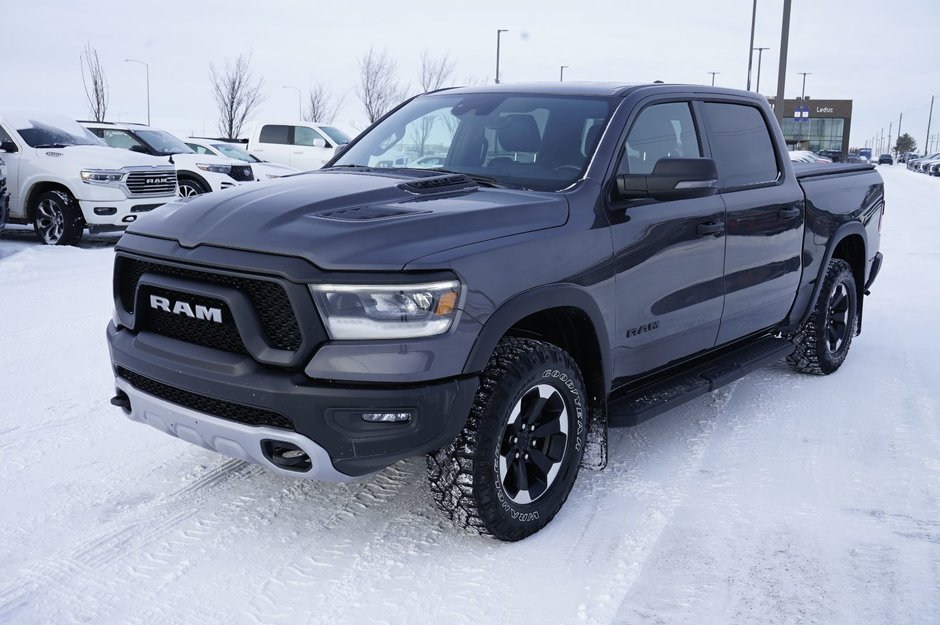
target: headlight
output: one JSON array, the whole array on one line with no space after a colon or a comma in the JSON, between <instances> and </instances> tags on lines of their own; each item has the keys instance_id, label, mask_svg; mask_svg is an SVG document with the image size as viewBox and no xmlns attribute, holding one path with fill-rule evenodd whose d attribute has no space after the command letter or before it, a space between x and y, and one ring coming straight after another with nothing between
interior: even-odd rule
<instances>
[{"instance_id":1,"label":"headlight","mask_svg":"<svg viewBox=\"0 0 940 625\"><path fill-rule=\"evenodd\" d=\"M198 164L197 162L197 167L202 170L216 173L227 174L231 171L231 165L207 164Z\"/></svg>"},{"instance_id":2,"label":"headlight","mask_svg":"<svg viewBox=\"0 0 940 625\"><path fill-rule=\"evenodd\" d=\"M119 185L126 173L120 171L93 169L81 171L81 175L82 181L89 184L93 184L111 186L115 186Z\"/></svg>"},{"instance_id":3,"label":"headlight","mask_svg":"<svg viewBox=\"0 0 940 625\"><path fill-rule=\"evenodd\" d=\"M399 339L425 337L443 334L449 330L456 316L461 284L455 280L430 283L401 285L339 285L335 284L309 285L331 339Z\"/></svg>"}]
</instances>

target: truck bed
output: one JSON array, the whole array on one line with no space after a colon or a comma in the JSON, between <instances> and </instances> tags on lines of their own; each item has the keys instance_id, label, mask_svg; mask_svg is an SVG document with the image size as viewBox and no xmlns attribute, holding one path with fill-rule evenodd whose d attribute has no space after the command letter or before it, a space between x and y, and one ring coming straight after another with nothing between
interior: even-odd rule
<instances>
[{"instance_id":1,"label":"truck bed","mask_svg":"<svg viewBox=\"0 0 940 625\"><path fill-rule=\"evenodd\" d=\"M859 163L829 163L822 162L818 163L793 163L793 169L797 178L801 180L808 178L824 176L836 174L843 174L874 171L875 167L871 164Z\"/></svg>"}]
</instances>

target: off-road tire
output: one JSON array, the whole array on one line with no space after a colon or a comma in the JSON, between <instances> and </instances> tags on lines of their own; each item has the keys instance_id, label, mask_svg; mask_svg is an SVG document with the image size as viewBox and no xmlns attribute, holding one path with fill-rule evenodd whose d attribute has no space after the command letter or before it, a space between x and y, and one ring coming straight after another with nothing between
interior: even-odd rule
<instances>
[{"instance_id":1,"label":"off-road tire","mask_svg":"<svg viewBox=\"0 0 940 625\"><path fill-rule=\"evenodd\" d=\"M436 504L456 525L469 531L507 541L517 541L533 534L550 522L565 502L575 481L584 451L589 407L581 373L572 357L557 346L531 339L508 337L500 341L481 376L481 382L465 426L454 441L427 457L430 487ZM525 443L532 450L531 461L511 460L517 447ZM525 474L526 489L513 492L521 471ZM556 432L540 438L538 433L563 427L566 423L567 433ZM544 473L541 468L546 459L558 467ZM518 432L520 423L528 423L533 431ZM520 410L518 417L510 421L510 415L518 403Z\"/></svg>"},{"instance_id":2,"label":"off-road tire","mask_svg":"<svg viewBox=\"0 0 940 625\"><path fill-rule=\"evenodd\" d=\"M827 375L836 371L845 360L858 327L858 294L851 266L845 260L835 259L829 263L813 312L803 326L790 337L796 348L786 359L791 368L799 372L818 375Z\"/></svg>"},{"instance_id":3,"label":"off-road tire","mask_svg":"<svg viewBox=\"0 0 940 625\"><path fill-rule=\"evenodd\" d=\"M46 245L76 245L81 239L84 232L85 222L78 202L66 191L52 190L40 194L33 203L32 214L34 230L38 239Z\"/></svg>"},{"instance_id":4,"label":"off-road tire","mask_svg":"<svg viewBox=\"0 0 940 625\"><path fill-rule=\"evenodd\" d=\"M187 177L180 177L178 183L180 197L186 197L204 194L210 191L203 183L193 178Z\"/></svg>"}]
</instances>

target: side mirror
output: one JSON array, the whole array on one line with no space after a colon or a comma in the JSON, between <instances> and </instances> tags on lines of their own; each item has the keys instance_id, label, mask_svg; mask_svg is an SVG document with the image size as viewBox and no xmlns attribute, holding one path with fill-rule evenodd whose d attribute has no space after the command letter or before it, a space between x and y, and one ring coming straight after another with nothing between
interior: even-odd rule
<instances>
[{"instance_id":1,"label":"side mirror","mask_svg":"<svg viewBox=\"0 0 940 625\"><path fill-rule=\"evenodd\" d=\"M632 175L628 174L617 176L617 186L620 197L625 200L649 198L662 201L707 197L715 194L718 188L717 169L714 160L706 158L664 158L657 161L652 172L647 175Z\"/></svg>"},{"instance_id":2,"label":"side mirror","mask_svg":"<svg viewBox=\"0 0 940 625\"><path fill-rule=\"evenodd\" d=\"M0 151L8 153L15 153L19 151L15 143L11 140L0 141Z\"/></svg>"},{"instance_id":3,"label":"side mirror","mask_svg":"<svg viewBox=\"0 0 940 625\"><path fill-rule=\"evenodd\" d=\"M146 154L150 154L150 152L145 146L141 145L137 144L139 145L134 145L129 148L130 151Z\"/></svg>"},{"instance_id":4,"label":"side mirror","mask_svg":"<svg viewBox=\"0 0 940 625\"><path fill-rule=\"evenodd\" d=\"M318 148L325 148L326 146L326 142L324 139L320 138L314 138L312 142L312 146Z\"/></svg>"}]
</instances>

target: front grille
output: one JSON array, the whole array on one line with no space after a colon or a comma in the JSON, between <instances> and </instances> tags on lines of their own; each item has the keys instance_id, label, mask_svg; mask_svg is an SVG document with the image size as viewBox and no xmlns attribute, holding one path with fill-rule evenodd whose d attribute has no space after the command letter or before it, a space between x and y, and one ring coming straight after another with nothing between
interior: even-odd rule
<instances>
[{"instance_id":1,"label":"front grille","mask_svg":"<svg viewBox=\"0 0 940 625\"><path fill-rule=\"evenodd\" d=\"M269 344L278 349L294 352L300 348L302 340L300 329L290 301L283 287L272 281L225 274L220 274L161 264L119 255L116 262L116 276L121 304L127 312L133 313L138 281L145 272L180 278L191 281L224 286L239 290L249 298L257 315ZM182 299L189 300L188 294ZM190 338L182 337L184 341Z\"/></svg>"},{"instance_id":2,"label":"front grille","mask_svg":"<svg viewBox=\"0 0 940 625\"><path fill-rule=\"evenodd\" d=\"M129 192L133 195L170 195L176 193L177 179L175 170L155 170L153 171L135 171L128 174L126 185Z\"/></svg>"},{"instance_id":3,"label":"front grille","mask_svg":"<svg viewBox=\"0 0 940 625\"><path fill-rule=\"evenodd\" d=\"M249 165L233 165L228 175L233 179L240 182L254 181L252 169Z\"/></svg>"},{"instance_id":4,"label":"front grille","mask_svg":"<svg viewBox=\"0 0 940 625\"><path fill-rule=\"evenodd\" d=\"M214 416L252 426L267 426L294 431L293 422L287 417L274 411L253 407L209 397L167 385L131 371L123 367L117 367L117 375L141 391L171 403Z\"/></svg>"},{"instance_id":5,"label":"front grille","mask_svg":"<svg viewBox=\"0 0 940 625\"><path fill-rule=\"evenodd\" d=\"M183 314L177 314L150 307L139 312L138 328L191 343L239 354L248 354L231 314L224 302L213 298L150 287L146 287L144 296L155 295L165 298L172 302L184 301L190 304L191 310L196 310L197 306L221 309L221 323L206 319L193 318Z\"/></svg>"}]
</instances>

